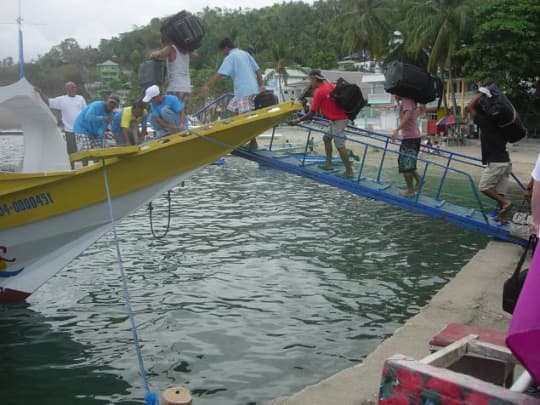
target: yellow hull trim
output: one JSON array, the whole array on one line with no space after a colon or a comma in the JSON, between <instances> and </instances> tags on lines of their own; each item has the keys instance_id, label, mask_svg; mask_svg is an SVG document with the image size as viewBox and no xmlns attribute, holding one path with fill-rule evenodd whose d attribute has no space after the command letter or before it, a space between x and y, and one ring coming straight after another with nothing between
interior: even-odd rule
<instances>
[{"instance_id":1,"label":"yellow hull trim","mask_svg":"<svg viewBox=\"0 0 540 405\"><path fill-rule=\"evenodd\" d=\"M71 160L93 160L98 163L70 171L51 173L0 173L0 229L8 229L41 220L92 205L106 200L103 165L105 165L112 198L118 197L163 181L211 163L263 132L282 122L302 106L297 102L289 102L213 123L207 126L171 135L136 146L114 147L81 152L73 155Z\"/></svg>"}]
</instances>

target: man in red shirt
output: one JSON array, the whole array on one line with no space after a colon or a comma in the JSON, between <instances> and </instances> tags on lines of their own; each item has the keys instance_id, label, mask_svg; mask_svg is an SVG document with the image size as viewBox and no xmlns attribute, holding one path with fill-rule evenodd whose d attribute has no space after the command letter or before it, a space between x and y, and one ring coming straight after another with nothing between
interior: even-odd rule
<instances>
[{"instance_id":1,"label":"man in red shirt","mask_svg":"<svg viewBox=\"0 0 540 405\"><path fill-rule=\"evenodd\" d=\"M311 107L309 112L301 117L291 120L288 125L295 125L302 121L310 120L319 110L325 118L331 121L329 128L329 132L340 136L333 136L326 133L323 137L326 155L326 161L324 165L319 166L322 170L329 171L333 170L332 155L333 150L332 143L332 138L345 168L345 172L341 176L349 179L353 179L353 171L350 163L348 151L345 145L345 129L349 120L344 110L330 97L330 92L336 87L328 82L319 70L312 70L308 76L310 82L310 86L315 90L312 101Z\"/></svg>"}]
</instances>

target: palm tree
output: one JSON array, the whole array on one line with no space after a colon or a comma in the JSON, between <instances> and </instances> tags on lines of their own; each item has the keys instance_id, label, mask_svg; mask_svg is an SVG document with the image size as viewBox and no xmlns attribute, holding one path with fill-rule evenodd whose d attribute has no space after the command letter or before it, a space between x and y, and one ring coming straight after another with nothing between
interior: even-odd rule
<instances>
[{"instance_id":1,"label":"palm tree","mask_svg":"<svg viewBox=\"0 0 540 405\"><path fill-rule=\"evenodd\" d=\"M290 51L288 44L284 41L277 40L272 46L271 52L272 56L271 64L273 69L269 74L273 74L277 81L276 85L276 89L280 92L281 100L285 100L285 97L283 93L283 89L287 84L287 72L286 68L291 59Z\"/></svg>"},{"instance_id":2,"label":"palm tree","mask_svg":"<svg viewBox=\"0 0 540 405\"><path fill-rule=\"evenodd\" d=\"M390 27L393 12L389 5L389 0L346 0L347 7L350 11L345 13L339 17L341 23L347 27L343 41L343 46L350 52L364 50L368 52L371 58L378 60L385 52L392 29Z\"/></svg>"},{"instance_id":3,"label":"palm tree","mask_svg":"<svg viewBox=\"0 0 540 405\"><path fill-rule=\"evenodd\" d=\"M470 0L413 0L405 20L409 29L407 48L414 54L424 49L430 50L427 68L430 72L435 73L439 70L448 73L454 116L457 111L453 79L456 66L455 61L457 53L462 44L472 33L473 7L475 3Z\"/></svg>"}]
</instances>

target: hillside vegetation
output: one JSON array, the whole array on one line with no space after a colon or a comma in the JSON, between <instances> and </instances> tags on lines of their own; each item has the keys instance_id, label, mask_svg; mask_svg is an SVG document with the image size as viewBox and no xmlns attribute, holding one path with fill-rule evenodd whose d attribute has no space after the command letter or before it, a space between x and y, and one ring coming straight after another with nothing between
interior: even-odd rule
<instances>
[{"instance_id":1,"label":"hillside vegetation","mask_svg":"<svg viewBox=\"0 0 540 405\"><path fill-rule=\"evenodd\" d=\"M354 53L366 60L376 60L383 64L396 59L415 63L447 78L464 77L472 81L492 77L508 92L524 114L537 114L539 110L538 89L540 66L540 3L535 0L360 0L326 0L309 5L301 2L287 2L256 10L207 8L198 14L207 30L197 59L192 60L191 71L194 88L194 105L202 103L196 93L201 84L216 71L223 57L216 46L223 37L231 37L239 47L252 53L262 68L280 69L285 66L305 66L330 69L337 67L337 61ZM136 81L138 65L148 58L151 51L160 48L160 25L165 16L153 19L146 25L109 39L101 39L98 48L81 48L75 39L67 38L32 63L26 65L27 78L50 95L63 94L63 84L68 80L81 84L97 81L96 65L108 59L120 64L122 73L119 81L110 84L112 89L129 88L133 98L140 97L142 91ZM4 84L17 80L17 69L13 58L5 58L0 68L0 81ZM232 88L230 81L220 81L212 90L214 96Z\"/></svg>"}]
</instances>

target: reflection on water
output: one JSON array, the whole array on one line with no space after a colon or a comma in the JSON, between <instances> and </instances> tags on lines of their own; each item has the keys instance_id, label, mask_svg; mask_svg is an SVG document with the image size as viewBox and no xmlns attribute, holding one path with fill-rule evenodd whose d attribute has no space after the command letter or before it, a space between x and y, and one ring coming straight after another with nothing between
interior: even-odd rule
<instances>
[{"instance_id":1,"label":"reflection on water","mask_svg":"<svg viewBox=\"0 0 540 405\"><path fill-rule=\"evenodd\" d=\"M0 171L7 171L12 172L17 170L22 161L22 156L23 136L17 135L2 135L0 138Z\"/></svg>"},{"instance_id":2,"label":"reflection on water","mask_svg":"<svg viewBox=\"0 0 540 405\"><path fill-rule=\"evenodd\" d=\"M0 306L0 338L1 390L2 404L65 404L69 403L86 404L106 404L129 392L129 386L108 364L94 365L89 359L92 348L78 342L67 333L54 326L57 322L67 322L75 316L46 317L29 309L26 304Z\"/></svg>"},{"instance_id":3,"label":"reflection on water","mask_svg":"<svg viewBox=\"0 0 540 405\"><path fill-rule=\"evenodd\" d=\"M488 240L482 236L294 176L268 169L231 157L224 166L208 168L173 193L171 230L164 240L151 239L146 209L141 209L119 225L118 231L146 367L153 390L161 391L173 384L185 385L194 393L196 405L257 403L291 393L347 367L355 365L432 297ZM41 382L34 392L40 400L46 393L55 392L56 403L78 403L80 397L89 402L141 403L142 389L122 294L112 236L105 236L31 297L30 308L21 313L5 307L1 314L3 363L18 371L6 386L8 396L13 399L31 377ZM154 202L155 227L166 225L166 201L162 198ZM33 344L23 351L20 339L34 339L44 332L48 345ZM41 315L36 332L26 319L30 310ZM61 369L66 372L59 378L49 370Z\"/></svg>"}]
</instances>

